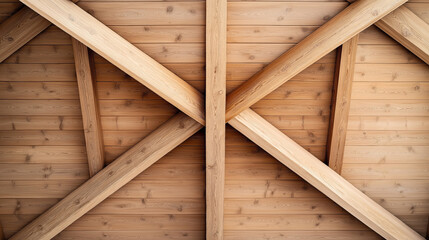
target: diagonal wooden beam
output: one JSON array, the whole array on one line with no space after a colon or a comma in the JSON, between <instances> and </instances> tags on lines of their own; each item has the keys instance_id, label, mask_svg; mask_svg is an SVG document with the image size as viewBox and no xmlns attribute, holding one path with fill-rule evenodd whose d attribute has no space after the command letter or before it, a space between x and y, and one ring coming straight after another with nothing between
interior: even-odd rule
<instances>
[{"instance_id":1,"label":"diagonal wooden beam","mask_svg":"<svg viewBox=\"0 0 429 240\"><path fill-rule=\"evenodd\" d=\"M429 64L429 25L410 10L403 5L374 24L422 60L427 64Z\"/></svg>"},{"instance_id":2,"label":"diagonal wooden beam","mask_svg":"<svg viewBox=\"0 0 429 240\"><path fill-rule=\"evenodd\" d=\"M51 25L51 23L27 7L23 7L23 8L0 24L0 63L4 61L8 57L44 30Z\"/></svg>"},{"instance_id":3,"label":"diagonal wooden beam","mask_svg":"<svg viewBox=\"0 0 429 240\"><path fill-rule=\"evenodd\" d=\"M358 41L358 35L357 35L342 45L338 50L335 76L334 81L334 89L332 99L330 123L328 132L327 153L329 164L330 167L339 174L341 173L346 136L349 112L353 78L354 76L354 70Z\"/></svg>"},{"instance_id":4,"label":"diagonal wooden beam","mask_svg":"<svg viewBox=\"0 0 429 240\"><path fill-rule=\"evenodd\" d=\"M205 125L204 99L201 93L176 75L147 55L76 5L68 0L20 0L26 5L87 46L96 52L154 92L162 97L176 107L203 125Z\"/></svg>"},{"instance_id":5,"label":"diagonal wooden beam","mask_svg":"<svg viewBox=\"0 0 429 240\"><path fill-rule=\"evenodd\" d=\"M227 0L207 0L206 3L206 197L206 239L211 240L223 240L224 187L225 177L225 115L226 93L226 39L227 25L226 21L227 11Z\"/></svg>"},{"instance_id":6,"label":"diagonal wooden beam","mask_svg":"<svg viewBox=\"0 0 429 240\"><path fill-rule=\"evenodd\" d=\"M291 49L282 55L267 66L230 94L227 97L227 108L226 119L228 121L238 114L258 101L325 55L339 46L407 1L408 0L359 0L348 7L310 35Z\"/></svg>"},{"instance_id":7,"label":"diagonal wooden beam","mask_svg":"<svg viewBox=\"0 0 429 240\"><path fill-rule=\"evenodd\" d=\"M191 118L182 113L179 113L145 138L98 173L51 208L22 229L9 239L18 240L24 239L28 240L32 239L37 240L50 239L98 204L127 183L162 157L203 127L203 126Z\"/></svg>"},{"instance_id":8,"label":"diagonal wooden beam","mask_svg":"<svg viewBox=\"0 0 429 240\"><path fill-rule=\"evenodd\" d=\"M426 63L429 64L429 25L405 6L401 6L374 24L379 28L398 42ZM355 2L352 0L347 0L350 2Z\"/></svg>"},{"instance_id":9,"label":"diagonal wooden beam","mask_svg":"<svg viewBox=\"0 0 429 240\"><path fill-rule=\"evenodd\" d=\"M52 24L41 16L29 8L25 6L23 8L0 24L0 63L15 52L24 45L35 37L44 30ZM71 0L76 3L80 0Z\"/></svg>"},{"instance_id":10,"label":"diagonal wooden beam","mask_svg":"<svg viewBox=\"0 0 429 240\"><path fill-rule=\"evenodd\" d=\"M97 95L95 89L94 67L91 63L87 47L83 44L73 38L72 41L74 56L77 79L82 116L88 162L90 178L93 176L104 167L104 149L100 115L98 107Z\"/></svg>"},{"instance_id":11,"label":"diagonal wooden beam","mask_svg":"<svg viewBox=\"0 0 429 240\"><path fill-rule=\"evenodd\" d=\"M386 239L425 239L389 212L375 202L307 151L285 135L256 113L248 108L228 123L265 150L286 166L296 173L346 210Z\"/></svg>"}]
</instances>

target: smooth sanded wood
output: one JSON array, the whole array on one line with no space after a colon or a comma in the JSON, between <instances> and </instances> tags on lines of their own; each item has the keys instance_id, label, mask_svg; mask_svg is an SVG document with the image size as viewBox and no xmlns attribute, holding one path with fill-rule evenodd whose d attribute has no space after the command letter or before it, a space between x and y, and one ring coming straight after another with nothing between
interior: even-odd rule
<instances>
[{"instance_id":1,"label":"smooth sanded wood","mask_svg":"<svg viewBox=\"0 0 429 240\"><path fill-rule=\"evenodd\" d=\"M165 99L173 105L202 124L205 124L204 100L202 94L176 75L147 55L86 12L76 5L67 0L52 1L46 0L23 0L22 2L75 38L86 45L129 75Z\"/></svg>"},{"instance_id":2,"label":"smooth sanded wood","mask_svg":"<svg viewBox=\"0 0 429 240\"><path fill-rule=\"evenodd\" d=\"M223 240L223 234L224 190L225 178L225 116L226 94L226 66L227 60L226 56L227 8L227 0L208 0L206 3L206 197L206 239L211 240Z\"/></svg>"},{"instance_id":3,"label":"smooth sanded wood","mask_svg":"<svg viewBox=\"0 0 429 240\"><path fill-rule=\"evenodd\" d=\"M116 191L173 149L203 127L200 124L184 114L179 113L141 141L135 146L123 154L117 159L86 182L66 197L43 214L14 235L11 239L50 239Z\"/></svg>"},{"instance_id":4,"label":"smooth sanded wood","mask_svg":"<svg viewBox=\"0 0 429 240\"><path fill-rule=\"evenodd\" d=\"M358 39L359 35L357 35L345 43L344 43L338 51L337 62L337 67L334 80L334 86L331 109L330 124L328 134L327 150L329 165L331 168L339 174L341 174L342 162L344 151L347 130L351 96L355 62Z\"/></svg>"},{"instance_id":5,"label":"smooth sanded wood","mask_svg":"<svg viewBox=\"0 0 429 240\"><path fill-rule=\"evenodd\" d=\"M231 125L281 162L305 180L334 201L346 210L382 236L387 239L425 239L389 212L375 202L307 151L250 109L247 109L229 122Z\"/></svg>"},{"instance_id":6,"label":"smooth sanded wood","mask_svg":"<svg viewBox=\"0 0 429 240\"><path fill-rule=\"evenodd\" d=\"M82 113L83 127L85 138L86 148L88 160L89 173L91 177L93 176L104 167L104 157L103 140L101 123L95 87L95 79L93 78L95 69L91 65L90 58L87 47L75 39L72 39L73 48L75 63L80 102Z\"/></svg>"},{"instance_id":7,"label":"smooth sanded wood","mask_svg":"<svg viewBox=\"0 0 429 240\"><path fill-rule=\"evenodd\" d=\"M231 119L242 111L249 107L315 62L363 30L406 2L406 0L361 0L352 4L298 44L275 60L262 70L256 74L227 97L227 110L226 117L227 121Z\"/></svg>"},{"instance_id":8,"label":"smooth sanded wood","mask_svg":"<svg viewBox=\"0 0 429 240\"><path fill-rule=\"evenodd\" d=\"M23 7L23 8L0 24L0 62L2 62L20 48L52 24L51 23L28 7Z\"/></svg>"}]
</instances>

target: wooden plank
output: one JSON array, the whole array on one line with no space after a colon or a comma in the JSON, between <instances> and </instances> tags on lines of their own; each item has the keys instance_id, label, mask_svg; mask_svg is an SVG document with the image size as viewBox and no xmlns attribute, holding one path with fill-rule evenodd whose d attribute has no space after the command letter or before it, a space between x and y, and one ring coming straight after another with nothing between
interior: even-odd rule
<instances>
[{"instance_id":1,"label":"wooden plank","mask_svg":"<svg viewBox=\"0 0 429 240\"><path fill-rule=\"evenodd\" d=\"M54 164L0 164L0 180L50 180L75 179L88 179L88 164L60 164L56 163Z\"/></svg>"},{"instance_id":2,"label":"wooden plank","mask_svg":"<svg viewBox=\"0 0 429 240\"><path fill-rule=\"evenodd\" d=\"M399 116L398 117L392 116L353 116L349 118L348 130L391 130L395 131L406 130L414 130L429 131L429 117Z\"/></svg>"},{"instance_id":3,"label":"wooden plank","mask_svg":"<svg viewBox=\"0 0 429 240\"><path fill-rule=\"evenodd\" d=\"M93 231L67 231L67 230L60 233L56 239L71 240L78 240L83 238L88 239L92 239L103 238L107 240L124 239L154 240L197 240L204 239L205 235L205 231L167 231L163 230L153 231Z\"/></svg>"},{"instance_id":4,"label":"wooden plank","mask_svg":"<svg viewBox=\"0 0 429 240\"><path fill-rule=\"evenodd\" d=\"M43 0L25 0L23 3L27 5L40 14L51 21L63 30L81 42L88 46L93 50L156 93L187 114L191 116L204 125L204 114L203 96L196 90L176 75L131 44L76 5L69 1L63 0L55 2ZM81 26L91 26L91 29L85 29ZM71 15L73 17L63 17Z\"/></svg>"},{"instance_id":5,"label":"wooden plank","mask_svg":"<svg viewBox=\"0 0 429 240\"><path fill-rule=\"evenodd\" d=\"M418 164L427 163L427 156L429 156L429 146L346 146L344 156L344 163L360 163L364 164L387 163L402 163L409 164L416 163Z\"/></svg>"},{"instance_id":6,"label":"wooden plank","mask_svg":"<svg viewBox=\"0 0 429 240\"><path fill-rule=\"evenodd\" d=\"M46 163L48 164L53 162L62 163L87 163L85 148L84 146L36 146L0 146L0 162L3 163Z\"/></svg>"},{"instance_id":7,"label":"wooden plank","mask_svg":"<svg viewBox=\"0 0 429 240\"><path fill-rule=\"evenodd\" d=\"M2 62L20 48L36 36L50 25L52 24L41 16L36 13L28 7L24 7L12 16L7 19L7 20L0 24L0 36L3 36L0 40L0 62Z\"/></svg>"},{"instance_id":8,"label":"wooden plank","mask_svg":"<svg viewBox=\"0 0 429 240\"><path fill-rule=\"evenodd\" d=\"M223 240L224 218L224 196L225 174L225 116L226 94L227 35L227 0L208 0L206 3L206 197L206 216L206 239L211 240Z\"/></svg>"},{"instance_id":9,"label":"wooden plank","mask_svg":"<svg viewBox=\"0 0 429 240\"><path fill-rule=\"evenodd\" d=\"M396 45L358 45L356 61L357 64L377 64L381 63L385 64L389 63L390 64L425 64L420 59L403 47L398 44Z\"/></svg>"},{"instance_id":10,"label":"wooden plank","mask_svg":"<svg viewBox=\"0 0 429 240\"><path fill-rule=\"evenodd\" d=\"M95 79L94 66L91 62L90 56L87 47L75 39L73 37L72 41L75 63L81 108L83 125L88 163L90 178L98 172L104 167L104 152L103 139L100 116L96 90L95 87Z\"/></svg>"},{"instance_id":11,"label":"wooden plank","mask_svg":"<svg viewBox=\"0 0 429 240\"><path fill-rule=\"evenodd\" d=\"M0 130L83 130L82 122L82 118L79 116L0 116Z\"/></svg>"},{"instance_id":12,"label":"wooden plank","mask_svg":"<svg viewBox=\"0 0 429 240\"><path fill-rule=\"evenodd\" d=\"M276 215L247 215L244 214L240 215L225 215L225 231L248 231L248 229L252 229L252 231L270 231L307 230L311 227L311 231L318 231L341 230L347 231L350 230L368 230L368 228L351 215L317 214L298 214Z\"/></svg>"},{"instance_id":13,"label":"wooden plank","mask_svg":"<svg viewBox=\"0 0 429 240\"><path fill-rule=\"evenodd\" d=\"M416 99L422 99L429 100L429 82L414 82L408 81L410 82L359 82L353 83L352 99L373 99L396 100L405 99L409 100Z\"/></svg>"},{"instance_id":14,"label":"wooden plank","mask_svg":"<svg viewBox=\"0 0 429 240\"><path fill-rule=\"evenodd\" d=\"M328 131L327 154L328 157L329 167L341 175L342 164L347 131L348 119L354 72L354 68L359 35L357 35L345 43L344 43L338 51L337 67L335 79L331 109L330 125Z\"/></svg>"},{"instance_id":15,"label":"wooden plank","mask_svg":"<svg viewBox=\"0 0 429 240\"><path fill-rule=\"evenodd\" d=\"M404 0L388 1L379 0L381 1L359 1L354 3L338 14L323 26L311 34L304 40L278 58L242 85L227 97L227 108L226 119L229 120L274 90L328 53L395 9L405 2ZM353 23L344 28L344 22Z\"/></svg>"},{"instance_id":16,"label":"wooden plank","mask_svg":"<svg viewBox=\"0 0 429 240\"><path fill-rule=\"evenodd\" d=\"M275 157L284 164L318 189L346 210L382 236L389 239L424 239L424 238L368 197L305 150L262 118L252 111L248 109L229 122L234 127Z\"/></svg>"},{"instance_id":17,"label":"wooden plank","mask_svg":"<svg viewBox=\"0 0 429 240\"><path fill-rule=\"evenodd\" d=\"M76 77L74 64L14 64L0 64L0 81L13 82L18 82L22 81L29 82L29 81L42 82L54 81L55 82L76 82Z\"/></svg>"},{"instance_id":18,"label":"wooden plank","mask_svg":"<svg viewBox=\"0 0 429 240\"><path fill-rule=\"evenodd\" d=\"M11 239L50 239L113 193L123 186L175 147L198 131L202 126L195 121L183 114L178 114L131 149L90 179L84 184L66 197L60 202L14 235ZM43 223L43 228L37 227Z\"/></svg>"},{"instance_id":19,"label":"wooden plank","mask_svg":"<svg viewBox=\"0 0 429 240\"><path fill-rule=\"evenodd\" d=\"M342 2L334 2L326 3L314 2L310 3L300 2L230 2L228 5L228 25L308 25L317 26L322 25L346 7L348 3Z\"/></svg>"},{"instance_id":20,"label":"wooden plank","mask_svg":"<svg viewBox=\"0 0 429 240\"><path fill-rule=\"evenodd\" d=\"M381 63L379 64L356 64L355 68L355 72L354 81L362 81L375 82L379 81L384 82L405 82L409 81L414 82L429 82L429 68L424 64L385 64Z\"/></svg>"},{"instance_id":21,"label":"wooden plank","mask_svg":"<svg viewBox=\"0 0 429 240\"><path fill-rule=\"evenodd\" d=\"M249 239L258 240L274 239L291 240L323 239L338 240L356 240L357 238L361 238L367 240L381 240L382 238L378 235L372 231L225 231L225 240L245 240Z\"/></svg>"}]
</instances>

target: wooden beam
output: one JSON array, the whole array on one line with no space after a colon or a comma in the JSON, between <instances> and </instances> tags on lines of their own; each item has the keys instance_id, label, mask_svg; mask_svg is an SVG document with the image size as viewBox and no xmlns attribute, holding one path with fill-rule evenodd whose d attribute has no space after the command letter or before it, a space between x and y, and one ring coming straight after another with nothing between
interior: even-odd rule
<instances>
[{"instance_id":1,"label":"wooden beam","mask_svg":"<svg viewBox=\"0 0 429 240\"><path fill-rule=\"evenodd\" d=\"M429 25L405 6L401 6L393 11L382 19L375 23L375 25L410 51L414 53L418 57L426 63L429 64ZM353 0L348 0L348 2L356 2Z\"/></svg>"},{"instance_id":2,"label":"wooden beam","mask_svg":"<svg viewBox=\"0 0 429 240\"><path fill-rule=\"evenodd\" d=\"M22 229L9 239L50 239L109 196L127 183L158 160L203 127L200 124L191 118L182 113L179 113L145 138L102 170L47 211Z\"/></svg>"},{"instance_id":3,"label":"wooden beam","mask_svg":"<svg viewBox=\"0 0 429 240\"><path fill-rule=\"evenodd\" d=\"M206 197L206 239L211 240L219 240L223 239L224 186L225 178L225 115L226 93L226 32L227 0L207 0L206 5Z\"/></svg>"},{"instance_id":4,"label":"wooden beam","mask_svg":"<svg viewBox=\"0 0 429 240\"><path fill-rule=\"evenodd\" d=\"M352 85L354 74L354 70L356 55L358 40L358 35L357 35L345 43L338 49L337 61L332 100L330 123L328 134L327 150L327 154L330 167L339 174L341 173L346 136L351 95Z\"/></svg>"},{"instance_id":5,"label":"wooden beam","mask_svg":"<svg viewBox=\"0 0 429 240\"><path fill-rule=\"evenodd\" d=\"M273 156L282 163L326 195L369 227L387 239L425 239L389 212L383 208L315 157L265 120L256 113L249 109L247 109L229 122L232 126Z\"/></svg>"},{"instance_id":6,"label":"wooden beam","mask_svg":"<svg viewBox=\"0 0 429 240\"><path fill-rule=\"evenodd\" d=\"M87 47L75 39L72 39L73 48L79 95L82 114L83 124L88 161L89 173L91 178L93 176L104 167L104 150L101 123L97 98L97 94L95 88L94 68L91 63Z\"/></svg>"},{"instance_id":7,"label":"wooden beam","mask_svg":"<svg viewBox=\"0 0 429 240\"><path fill-rule=\"evenodd\" d=\"M402 45L413 53L427 64L429 64L429 25L410 10L406 6L402 6L397 9L383 18L374 24Z\"/></svg>"},{"instance_id":8,"label":"wooden beam","mask_svg":"<svg viewBox=\"0 0 429 240\"><path fill-rule=\"evenodd\" d=\"M226 119L229 120L264 97L309 66L354 36L386 15L407 1L405 0L359 0L348 7L310 35L294 47L282 55L266 67L251 78L237 89L227 96L227 108Z\"/></svg>"},{"instance_id":9,"label":"wooden beam","mask_svg":"<svg viewBox=\"0 0 429 240\"><path fill-rule=\"evenodd\" d=\"M0 24L0 63L2 62L11 55L28 42L52 24L44 18L39 15L35 12L27 7L23 7L23 8Z\"/></svg>"},{"instance_id":10,"label":"wooden beam","mask_svg":"<svg viewBox=\"0 0 429 240\"><path fill-rule=\"evenodd\" d=\"M147 55L76 5L68 0L59 0L55 1L47 0L22 0L22 2L35 11L84 44L138 81L182 111L193 118L201 124L205 125L204 99L201 93L176 75Z\"/></svg>"},{"instance_id":11,"label":"wooden beam","mask_svg":"<svg viewBox=\"0 0 429 240\"><path fill-rule=\"evenodd\" d=\"M52 24L41 16L29 8L25 6L23 8L0 24L0 63L2 62L11 55L24 45L35 37L44 30ZM71 0L76 3L80 0Z\"/></svg>"}]
</instances>

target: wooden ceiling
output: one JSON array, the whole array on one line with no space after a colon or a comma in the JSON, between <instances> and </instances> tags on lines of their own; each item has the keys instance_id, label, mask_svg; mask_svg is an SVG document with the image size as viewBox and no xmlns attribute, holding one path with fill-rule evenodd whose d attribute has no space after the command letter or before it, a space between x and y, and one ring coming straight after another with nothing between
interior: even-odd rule
<instances>
[{"instance_id":1,"label":"wooden ceiling","mask_svg":"<svg viewBox=\"0 0 429 240\"><path fill-rule=\"evenodd\" d=\"M57 203L50 201L51 208L33 220L12 236L11 239L51 239L109 197L121 191L159 160L167 158L172 150L191 139L203 138L200 130L205 126L205 235L207 239L234 239L245 232L248 239L252 231L252 221L258 222L258 216L235 216L228 211L234 201L243 201L247 194L238 194L232 201L224 201L229 197L228 177L234 179L234 174L228 173L228 152L238 154L234 151L242 146L238 143L236 149L229 149L227 136L233 130L225 125L226 122L292 171L288 174L292 179L302 178L368 227L386 239L425 239L408 222L385 209L384 197L377 201L373 196L367 196L365 183L362 186L353 181L351 170L346 168L346 144L371 148L370 140L380 141L379 135L393 134L396 139L399 133L347 131L357 124L359 130L365 129L362 118L379 117L388 112L391 117L392 112L399 111L398 115L405 114L416 118L405 120L407 127L409 121L427 122L427 90L422 98L414 94L410 99L394 99L392 105L380 103L389 110L364 102L375 98L374 93L356 97L354 90L365 88L365 84L352 84L354 78L364 78L365 74L359 76L362 68L358 63L365 63L366 58L393 52L389 48L392 43L378 49L379 53L374 53L359 41L373 41L371 38L382 34L373 27L366 29L374 24L416 56L407 52L400 52L410 63L414 62L419 64L407 66L406 74L418 79L421 74L422 84L428 79L427 66L421 66L429 62L429 25L405 5L405 0L361 0L349 5L341 1L320 6L330 6L320 17L314 3L286 3L288 7L279 17L275 13L279 3L247 3L207 0L204 14L204 2L167 3L161 7L153 3L126 3L134 8L148 8L150 11L144 10L141 19L131 10L127 22L122 22L121 17L116 22L109 22L111 14L120 16L125 6L122 2L102 3L82 1L79 6L67 0L21 0L26 6L0 24L1 41L0 58L3 65L25 63L20 54L24 50L27 52L27 56L37 55L32 49L25 50L27 43L43 31L44 33L63 34L55 28L49 27L52 24L73 37L72 45L80 108L75 106L71 100L62 100L67 92L58 92L64 113L48 101L35 102L42 105L30 108L46 109L46 113L34 115L50 115L54 109L56 115L70 115L71 111L81 111L82 119L75 119L83 130L89 179L67 188L60 184L58 187L67 192L65 197ZM183 24L179 34L173 32L175 42L180 42L189 30L191 42L205 43L205 67L197 62L201 57L175 58L168 51L179 52L183 46L163 46L161 51L149 45L139 47L139 38L132 39L133 34L139 33L133 21L153 21L155 32L164 34L168 24ZM152 124L146 123L144 139L140 134L133 143L113 154L118 157L104 168L108 155L108 143L111 132L103 130L111 120L118 130L118 112L124 111L124 127L134 123L129 116L137 112L150 117L152 113L158 116ZM330 119L329 132L325 132L328 166L317 157L317 150L311 147L314 142L314 132L302 137L302 131L296 134L296 141L292 130L285 131L282 126L296 119L303 125L322 120L326 128ZM300 20L310 13L300 15L299 9L310 9L322 22L309 20L296 37L289 36L287 41L296 41L296 45L287 45L285 50L284 36L293 35L275 23L273 28L257 26L271 19L281 23L285 17ZM13 93L4 97L4 106L13 106L0 111L15 130L15 117L32 115L25 110L27 103L14 100L13 74L3 77L8 84L4 87ZM119 89L125 85L125 96L115 96L124 104L108 100L111 94L108 79L124 73L138 82L124 82L119 86L116 82L112 88ZM306 220L306 214L294 214L300 221L316 221L315 228L319 227L322 218L327 222L341 225L348 220L348 215L312 215L316 220ZM405 146L408 152L422 151L427 153L427 146L420 150L419 147L428 145L428 132L412 132L413 135L407 138L414 143L411 146ZM316 97L308 100L299 97L299 90L296 98L304 101L286 103L278 101L294 94L293 87L312 89ZM255 48L264 54L246 56L247 60L235 60L234 48ZM201 226L201 216L182 215L176 220L174 215L168 215L169 220ZM150 226L165 221L165 216L144 216L139 218ZM326 67L334 82L305 82L305 79L321 78ZM131 221L134 215L107 217L126 229L123 225ZM361 226L349 229L350 237L369 238ZM256 35L253 44L227 44L247 37L251 32ZM299 224L291 228L287 219L273 220L288 230L301 230ZM144 107L134 107L133 94L152 101L144 103ZM382 75L386 66L362 66L366 72L373 67L375 74ZM187 28L188 22L180 18L189 17L197 25L192 27L207 35L195 34L195 29ZM284 44L258 45L267 36ZM413 159L422 165L423 176L429 166L425 157ZM191 193L178 196L178 199L201 199L201 195ZM62 63L59 72L70 71L61 59L51 59L51 64ZM244 217L251 221L246 225L245 220L235 220L245 227L232 228L234 219ZM313 107L322 104L329 108L332 94L332 111L324 111ZM264 57L271 47L285 53ZM1 133L4 139L16 139L16 132ZM8 192L8 183L14 190L16 183L5 181L1 191ZM158 7L174 17L157 17ZM5 199L4 204L16 197L13 192L0 197ZM205 68L205 81L200 76L192 80L188 75L197 75ZM335 76L332 52L338 48ZM54 52L68 51L62 44L53 47ZM151 24L139 29L149 33L154 30ZM275 238L276 232L265 233L259 237ZM265 165L247 166L251 173ZM9 156L2 163L13 170ZM189 228L196 235L190 238L201 238L196 228ZM298 28L291 19L286 29ZM189 62L182 73L178 63ZM257 151L258 161L269 158ZM300 117L303 111L316 111L308 116ZM354 145L354 134L364 134ZM394 187L412 189L394 181ZM427 191L415 199L427 200ZM41 128L41 133L47 141L51 137ZM266 182L265 198L272 182ZM4 71L12 72L13 65L4 67ZM267 201L267 206L282 204L278 202ZM23 100L41 97L37 94L28 98L20 96ZM252 153L251 147L244 147L244 152ZM60 116L60 131L65 117ZM39 50L45 52L51 50L43 46ZM133 136L132 126L126 135ZM297 236L308 237L305 233L297 233ZM31 187L29 182L21 181L20 183ZM145 194L149 200L152 189ZM420 81L415 90L420 93ZM407 166L392 166L399 170ZM154 238L169 238L169 234ZM292 107L283 108L278 106L284 104ZM205 20L205 28L198 21ZM288 114L295 107L296 114ZM378 94L377 87L369 85ZM175 231L182 230L179 223ZM51 88L42 83L43 89ZM325 90L327 96L320 98ZM158 41L158 38L143 41ZM114 69L105 60L116 66ZM103 84L98 79L102 74ZM415 106L411 108L403 105L408 104ZM270 224L261 229L270 229ZM28 195L32 199L38 194ZM371 173L372 167L365 166ZM292 85L285 85L291 79ZM6 229L9 223L2 223ZM242 16L249 13L251 18ZM250 156L241 159L245 162ZM48 183L45 188L51 191ZM410 72L409 67L417 69ZM62 73L54 75L57 79ZM421 215L427 217L428 211ZM323 25L318 28L311 25ZM61 142L61 133L57 137ZM76 145L83 143L76 140ZM359 55L366 51L371 53Z\"/></svg>"}]
</instances>

